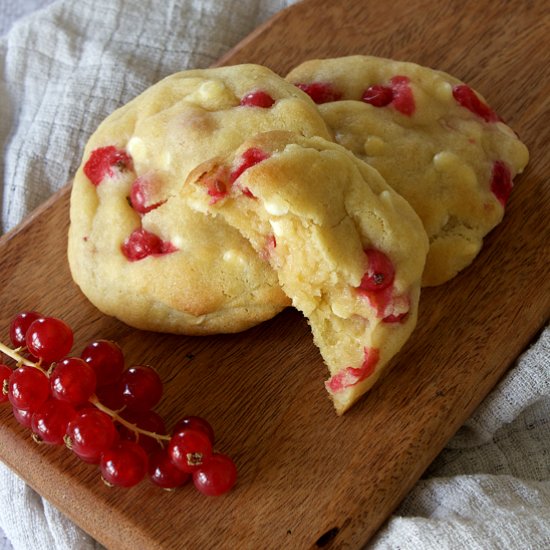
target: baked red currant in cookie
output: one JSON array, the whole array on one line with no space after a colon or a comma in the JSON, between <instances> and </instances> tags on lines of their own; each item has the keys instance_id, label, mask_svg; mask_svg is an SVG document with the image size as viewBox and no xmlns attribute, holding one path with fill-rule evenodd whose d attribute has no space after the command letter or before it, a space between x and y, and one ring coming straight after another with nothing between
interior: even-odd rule
<instances>
[{"instance_id":1,"label":"baked red currant in cookie","mask_svg":"<svg viewBox=\"0 0 550 550\"><path fill-rule=\"evenodd\" d=\"M204 163L191 173L180 194L191 208L240 231L257 253L266 260L277 274L281 288L308 320L316 344L330 372L326 387L338 413L343 413L374 384L410 335L416 323L421 278L428 248L427 236L417 215L407 202L389 187L377 171L340 146L320 138L306 138L287 132L269 132L252 137L233 154ZM237 178L226 177L224 196L213 202L209 192L210 173L238 174Z\"/></svg>"},{"instance_id":2,"label":"baked red currant in cookie","mask_svg":"<svg viewBox=\"0 0 550 550\"><path fill-rule=\"evenodd\" d=\"M522 172L528 160L528 149L479 94L470 87L448 74L414 64L369 56L351 56L342 58L307 61L289 73L287 79L303 90L314 89L318 84L338 91L338 95L318 103L319 111L333 132L336 141L378 170L388 183L409 202L422 221L431 242L422 284L428 286L444 283L470 264L481 249L484 236L502 220L514 177Z\"/></svg>"},{"instance_id":3,"label":"baked red currant in cookie","mask_svg":"<svg viewBox=\"0 0 550 550\"><path fill-rule=\"evenodd\" d=\"M326 125L309 96L268 69L254 64L183 72L162 80L110 115L90 138L74 181L71 198L71 222L68 253L72 276L83 292L100 310L138 328L168 332L198 334L240 331L272 317L291 302L280 288L275 272L238 231L221 220L212 220L188 207L178 196L178 190L195 167L208 159L234 151L250 135L269 130L290 130L306 136L319 135L330 138ZM225 181L238 178L242 165L232 174L210 174L207 190L213 204L226 195ZM252 153L243 161L248 166L260 160Z\"/></svg>"}]
</instances>

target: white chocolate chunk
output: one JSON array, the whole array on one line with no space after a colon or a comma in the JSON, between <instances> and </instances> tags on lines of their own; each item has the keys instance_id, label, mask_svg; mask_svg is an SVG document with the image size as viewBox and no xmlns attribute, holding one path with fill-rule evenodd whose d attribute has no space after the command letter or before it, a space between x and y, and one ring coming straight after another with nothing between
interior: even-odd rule
<instances>
[{"instance_id":1,"label":"white chocolate chunk","mask_svg":"<svg viewBox=\"0 0 550 550\"><path fill-rule=\"evenodd\" d=\"M147 158L147 148L145 144L141 138L133 136L128 142L127 147L128 152L135 162L144 162Z\"/></svg>"},{"instance_id":2,"label":"white chocolate chunk","mask_svg":"<svg viewBox=\"0 0 550 550\"><path fill-rule=\"evenodd\" d=\"M288 211L288 206L282 201L271 200L264 202L264 207L269 214L277 216L286 214Z\"/></svg>"}]
</instances>

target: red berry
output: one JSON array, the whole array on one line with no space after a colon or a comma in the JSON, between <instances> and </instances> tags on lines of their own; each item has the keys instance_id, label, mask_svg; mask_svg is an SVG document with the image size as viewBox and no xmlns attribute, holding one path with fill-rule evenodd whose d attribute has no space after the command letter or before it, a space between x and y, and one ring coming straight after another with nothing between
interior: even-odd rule
<instances>
[{"instance_id":1,"label":"red berry","mask_svg":"<svg viewBox=\"0 0 550 550\"><path fill-rule=\"evenodd\" d=\"M94 394L96 387L96 374L92 367L86 363L83 359L75 357L71 357L65 359L56 365L50 377L51 392L54 398L67 402L75 406L85 403Z\"/></svg>"},{"instance_id":2,"label":"red berry","mask_svg":"<svg viewBox=\"0 0 550 550\"><path fill-rule=\"evenodd\" d=\"M321 82L308 83L310 84L302 83L295 84L296 86L310 96L313 101L317 104L321 104L340 100L343 94L332 87L331 83Z\"/></svg>"},{"instance_id":3,"label":"red berry","mask_svg":"<svg viewBox=\"0 0 550 550\"><path fill-rule=\"evenodd\" d=\"M78 413L84 410L94 410L97 408L94 403L90 402L92 401L88 401L76 406L75 409Z\"/></svg>"},{"instance_id":4,"label":"red berry","mask_svg":"<svg viewBox=\"0 0 550 550\"><path fill-rule=\"evenodd\" d=\"M69 422L73 419L76 414L75 410L71 404L53 399L49 399L37 410L32 414L31 423L32 431L45 443L56 445L63 445L64 439Z\"/></svg>"},{"instance_id":5,"label":"red berry","mask_svg":"<svg viewBox=\"0 0 550 550\"><path fill-rule=\"evenodd\" d=\"M26 338L25 340L26 333L31 323L37 319L42 317L42 315L34 311L26 311L18 314L12 321L10 325L10 340L15 347L21 347L26 345Z\"/></svg>"},{"instance_id":6,"label":"red berry","mask_svg":"<svg viewBox=\"0 0 550 550\"><path fill-rule=\"evenodd\" d=\"M242 98L240 104L243 106L252 106L264 108L268 108L272 106L276 101L267 93L261 90L257 90L246 95Z\"/></svg>"},{"instance_id":7,"label":"red berry","mask_svg":"<svg viewBox=\"0 0 550 550\"><path fill-rule=\"evenodd\" d=\"M112 384L120 379L125 366L123 353L120 347L114 342L107 340L98 340L91 343L85 348L81 354L81 358L95 370L98 387Z\"/></svg>"},{"instance_id":8,"label":"red berry","mask_svg":"<svg viewBox=\"0 0 550 550\"><path fill-rule=\"evenodd\" d=\"M50 394L50 387L49 380L45 374L40 370L34 367L28 366L23 366L12 371L8 381L8 394L9 400L13 407L28 411L35 411L46 402Z\"/></svg>"},{"instance_id":9,"label":"red berry","mask_svg":"<svg viewBox=\"0 0 550 550\"><path fill-rule=\"evenodd\" d=\"M505 207L511 193L513 185L511 173L507 165L501 161L496 161L493 165L491 181L491 190L503 207Z\"/></svg>"},{"instance_id":10,"label":"red berry","mask_svg":"<svg viewBox=\"0 0 550 550\"><path fill-rule=\"evenodd\" d=\"M226 166L220 165L222 166L217 166L208 171L200 177L199 182L205 186L207 194L212 198L209 204L214 204L228 195L232 183L229 179L229 171Z\"/></svg>"},{"instance_id":11,"label":"red berry","mask_svg":"<svg viewBox=\"0 0 550 550\"><path fill-rule=\"evenodd\" d=\"M345 389L358 383L373 374L380 357L380 352L378 348L370 348L364 347L364 360L361 367L347 367L341 370L324 383L330 392L335 393L345 390Z\"/></svg>"},{"instance_id":12,"label":"red berry","mask_svg":"<svg viewBox=\"0 0 550 550\"><path fill-rule=\"evenodd\" d=\"M404 323L409 313L408 311L397 314L391 314L387 316L382 319L382 322L390 324L393 323Z\"/></svg>"},{"instance_id":13,"label":"red berry","mask_svg":"<svg viewBox=\"0 0 550 550\"><path fill-rule=\"evenodd\" d=\"M8 380L12 373L12 369L6 365L0 363L0 404L8 401L9 384Z\"/></svg>"},{"instance_id":14,"label":"red berry","mask_svg":"<svg viewBox=\"0 0 550 550\"><path fill-rule=\"evenodd\" d=\"M405 115L410 116L414 113L416 107L413 94L410 85L410 79L405 76L394 76L391 80L393 96L392 105L396 110Z\"/></svg>"},{"instance_id":15,"label":"red berry","mask_svg":"<svg viewBox=\"0 0 550 550\"><path fill-rule=\"evenodd\" d=\"M110 416L98 409L91 409L87 408L77 412L72 421L68 424L66 433L68 440L68 445L72 451L85 461L95 463L99 462L101 453L111 448L118 439L118 433Z\"/></svg>"},{"instance_id":16,"label":"red berry","mask_svg":"<svg viewBox=\"0 0 550 550\"><path fill-rule=\"evenodd\" d=\"M134 411L146 411L156 406L162 397L163 389L162 382L157 372L152 368L148 366L135 366L126 370L123 374L120 381L123 400L127 408Z\"/></svg>"},{"instance_id":17,"label":"red berry","mask_svg":"<svg viewBox=\"0 0 550 550\"><path fill-rule=\"evenodd\" d=\"M159 414L154 411L135 412L130 410L124 410L119 414L125 420L146 431L161 435L166 434L166 427L163 419ZM157 450L162 447L158 440L152 437L143 434L139 434L122 425L118 425L117 427L121 440L127 440L137 442L149 454Z\"/></svg>"},{"instance_id":18,"label":"red berry","mask_svg":"<svg viewBox=\"0 0 550 550\"><path fill-rule=\"evenodd\" d=\"M204 462L197 470L193 472L193 482L198 491L209 496L219 496L229 491L234 485L237 479L237 470L235 465L231 458L223 454L215 453L204 460Z\"/></svg>"},{"instance_id":19,"label":"red berry","mask_svg":"<svg viewBox=\"0 0 550 550\"><path fill-rule=\"evenodd\" d=\"M134 210L141 214L145 214L157 208L165 202L165 200L155 201L151 198L157 191L157 189L160 185L160 181L152 174L146 174L139 177L132 184L130 192L130 201Z\"/></svg>"},{"instance_id":20,"label":"red berry","mask_svg":"<svg viewBox=\"0 0 550 550\"><path fill-rule=\"evenodd\" d=\"M382 107L386 106L392 102L393 98L393 92L392 88L388 86L378 85L372 85L364 91L361 98L363 102L367 103L376 107Z\"/></svg>"},{"instance_id":21,"label":"red berry","mask_svg":"<svg viewBox=\"0 0 550 550\"><path fill-rule=\"evenodd\" d=\"M148 459L146 453L138 444L128 441L121 441L110 449L102 453L100 461L100 467L103 479L109 484L128 488L136 485L143 479L147 472L148 464Z\"/></svg>"},{"instance_id":22,"label":"red berry","mask_svg":"<svg viewBox=\"0 0 550 550\"><path fill-rule=\"evenodd\" d=\"M368 268L361 281L359 289L367 291L380 291L389 287L393 282L395 274L394 266L389 258L383 253L376 249L366 249L365 252L368 262Z\"/></svg>"},{"instance_id":23,"label":"red berry","mask_svg":"<svg viewBox=\"0 0 550 550\"><path fill-rule=\"evenodd\" d=\"M207 193L212 199L210 204L214 204L223 198L228 195L229 191L228 183L223 180L215 178L211 180L207 188Z\"/></svg>"},{"instance_id":24,"label":"red berry","mask_svg":"<svg viewBox=\"0 0 550 550\"><path fill-rule=\"evenodd\" d=\"M34 356L39 358L48 363L59 360L66 356L71 350L73 343L73 333L70 327L61 320L53 317L45 317L33 321L29 327L26 334L26 344L29 350Z\"/></svg>"},{"instance_id":25,"label":"red berry","mask_svg":"<svg viewBox=\"0 0 550 550\"><path fill-rule=\"evenodd\" d=\"M119 379L119 381L113 384L103 386L99 386L96 390L96 395L100 402L108 408L117 411L121 409L125 406L122 394L122 387Z\"/></svg>"},{"instance_id":26,"label":"red berry","mask_svg":"<svg viewBox=\"0 0 550 550\"><path fill-rule=\"evenodd\" d=\"M202 431L191 429L186 429L174 434L171 439L168 448L168 453L172 462L181 470L185 472L192 473L199 466L203 463L204 459L212 454L212 444L207 434Z\"/></svg>"},{"instance_id":27,"label":"red berry","mask_svg":"<svg viewBox=\"0 0 550 550\"><path fill-rule=\"evenodd\" d=\"M19 409L12 407L12 410L14 417L17 421L19 423L25 427L31 429L32 419L33 412Z\"/></svg>"},{"instance_id":28,"label":"red berry","mask_svg":"<svg viewBox=\"0 0 550 550\"><path fill-rule=\"evenodd\" d=\"M215 440L215 436L214 431L208 421L201 417L197 416L187 416L182 419L177 423L172 431L173 435L185 429L189 429L203 431L208 437L213 446Z\"/></svg>"},{"instance_id":29,"label":"red berry","mask_svg":"<svg viewBox=\"0 0 550 550\"><path fill-rule=\"evenodd\" d=\"M257 148L249 148L243 152L241 156L242 162L231 172L230 177L230 181L233 182L246 170L251 167L267 159L269 155Z\"/></svg>"},{"instance_id":30,"label":"red berry","mask_svg":"<svg viewBox=\"0 0 550 550\"><path fill-rule=\"evenodd\" d=\"M190 474L182 471L173 464L168 456L167 451L163 449L158 449L149 458L149 466L148 471L151 481L156 485L165 489L174 489L182 486L190 480Z\"/></svg>"},{"instance_id":31,"label":"red berry","mask_svg":"<svg viewBox=\"0 0 550 550\"><path fill-rule=\"evenodd\" d=\"M461 106L467 109L489 123L501 121L500 117L485 103L484 103L470 87L464 84L453 87L453 97Z\"/></svg>"},{"instance_id":32,"label":"red berry","mask_svg":"<svg viewBox=\"0 0 550 550\"><path fill-rule=\"evenodd\" d=\"M177 248L169 242L166 242L156 235L142 228L139 228L134 230L121 246L121 250L125 257L130 261L136 261L141 260L151 255L156 256L171 253L177 251Z\"/></svg>"},{"instance_id":33,"label":"red berry","mask_svg":"<svg viewBox=\"0 0 550 550\"><path fill-rule=\"evenodd\" d=\"M105 177L112 177L116 174L114 169L121 172L132 169L133 165L131 157L124 151L120 150L113 146L108 146L96 149L91 153L90 157L84 166L83 171L90 181L96 186L100 184Z\"/></svg>"},{"instance_id":34,"label":"red berry","mask_svg":"<svg viewBox=\"0 0 550 550\"><path fill-rule=\"evenodd\" d=\"M363 296L367 298L372 308L376 309L376 316L384 321L385 318L392 314L393 310L394 293L392 285L380 290L369 290L365 288L359 287L359 291Z\"/></svg>"}]
</instances>

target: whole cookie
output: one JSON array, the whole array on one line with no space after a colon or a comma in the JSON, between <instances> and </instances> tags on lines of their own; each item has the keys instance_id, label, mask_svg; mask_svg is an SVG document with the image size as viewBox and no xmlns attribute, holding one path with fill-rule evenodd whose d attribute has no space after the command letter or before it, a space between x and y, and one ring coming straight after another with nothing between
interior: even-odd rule
<instances>
[{"instance_id":1,"label":"whole cookie","mask_svg":"<svg viewBox=\"0 0 550 550\"><path fill-rule=\"evenodd\" d=\"M68 255L72 277L90 301L102 311L138 328L175 333L200 334L240 331L272 317L290 303L279 286L276 274L265 260L261 259L238 231L220 220L212 220L187 208L176 192L193 168L207 159L233 151L250 135L273 129L290 130L305 135L329 135L324 122L308 96L267 69L254 64L230 67L182 72L164 79L109 116L91 137L86 147L81 165L75 177L71 197Z\"/></svg>"},{"instance_id":2,"label":"whole cookie","mask_svg":"<svg viewBox=\"0 0 550 550\"><path fill-rule=\"evenodd\" d=\"M326 387L340 415L373 385L409 336L416 323L421 278L428 248L427 236L417 215L407 202L387 185L378 172L342 147L321 138L306 138L286 132L269 132L247 140L236 153L204 163L192 172L180 193L191 209L210 215L215 220L222 220L242 233L261 257L265 258L277 273L281 287L308 319L315 341L330 371ZM211 190L215 188L224 190L214 196Z\"/></svg>"},{"instance_id":3,"label":"whole cookie","mask_svg":"<svg viewBox=\"0 0 550 550\"><path fill-rule=\"evenodd\" d=\"M352 56L342 58L307 61L289 73L287 79L309 94L317 103L323 117L333 132L336 140L379 171L389 184L409 202L421 218L431 244L422 283L427 286L444 283L470 264L481 248L483 237L501 221L514 176L522 171L528 161L528 149L476 92L450 75L414 64L367 56Z\"/></svg>"}]
</instances>

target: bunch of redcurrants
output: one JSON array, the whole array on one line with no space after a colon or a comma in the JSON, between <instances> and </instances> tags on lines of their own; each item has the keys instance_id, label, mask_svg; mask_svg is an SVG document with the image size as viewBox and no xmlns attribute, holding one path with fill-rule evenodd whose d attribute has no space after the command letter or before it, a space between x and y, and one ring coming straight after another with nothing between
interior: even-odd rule
<instances>
[{"instance_id":1,"label":"bunch of redcurrants","mask_svg":"<svg viewBox=\"0 0 550 550\"><path fill-rule=\"evenodd\" d=\"M17 422L32 430L34 441L55 445L65 445L83 461L99 465L103 481L109 485L131 488L147 477L155 484L165 489L176 489L191 480L199 491L208 495L221 495L230 490L236 482L237 470L231 458L213 450L214 430L203 417L188 416L179 421L168 436L163 418L153 410L162 397L163 385L157 372L150 366L141 365L126 367L122 349L111 340L96 340L87 345L79 356L70 356L74 338L72 329L61 319L45 316L33 311L24 311L14 317L10 326L10 339L14 349L0 343L0 350L17 362L13 369L6 364L0 364L0 402L10 402Z\"/></svg>"}]
</instances>

